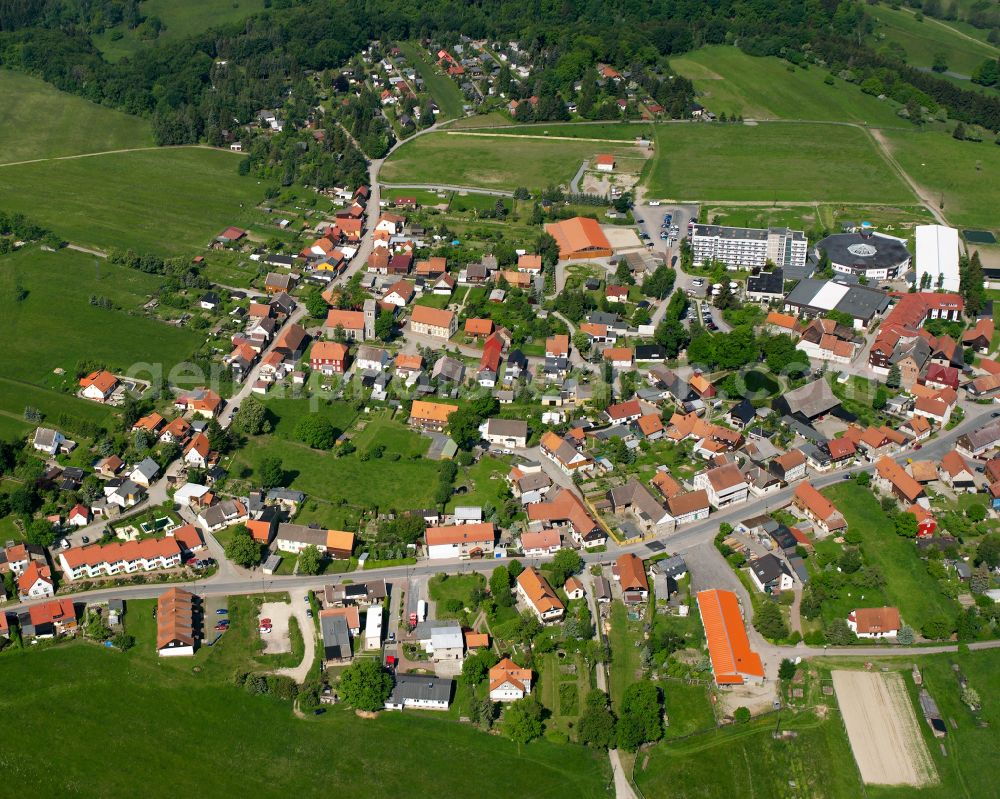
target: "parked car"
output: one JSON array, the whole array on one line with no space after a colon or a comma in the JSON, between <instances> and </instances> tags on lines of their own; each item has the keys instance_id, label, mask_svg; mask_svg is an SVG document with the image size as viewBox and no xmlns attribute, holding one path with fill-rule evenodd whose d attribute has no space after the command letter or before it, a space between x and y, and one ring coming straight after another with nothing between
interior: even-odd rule
<instances>
[{"instance_id":1,"label":"parked car","mask_svg":"<svg viewBox=\"0 0 1000 799\"><path fill-rule=\"evenodd\" d=\"M269 618L265 618L260 620L259 624L261 625L259 626L268 626L268 627L272 625L272 620Z\"/></svg>"},{"instance_id":2,"label":"parked car","mask_svg":"<svg viewBox=\"0 0 1000 799\"><path fill-rule=\"evenodd\" d=\"M227 615L228 613L228 609L226 608L220 608L215 611L216 615Z\"/></svg>"},{"instance_id":3,"label":"parked car","mask_svg":"<svg viewBox=\"0 0 1000 799\"><path fill-rule=\"evenodd\" d=\"M313 618L313 613L311 608L306 609L307 618Z\"/></svg>"},{"instance_id":4,"label":"parked car","mask_svg":"<svg viewBox=\"0 0 1000 799\"><path fill-rule=\"evenodd\" d=\"M661 201L657 200L650 200L648 204L653 207L661 205Z\"/></svg>"},{"instance_id":5,"label":"parked car","mask_svg":"<svg viewBox=\"0 0 1000 799\"><path fill-rule=\"evenodd\" d=\"M229 630L229 625L221 622L215 625L215 630L224 632Z\"/></svg>"},{"instance_id":6,"label":"parked car","mask_svg":"<svg viewBox=\"0 0 1000 799\"><path fill-rule=\"evenodd\" d=\"M695 286L699 287L704 285L706 281L702 278L695 278L692 282L694 286Z\"/></svg>"},{"instance_id":7,"label":"parked car","mask_svg":"<svg viewBox=\"0 0 1000 799\"><path fill-rule=\"evenodd\" d=\"M90 540L88 536L84 535L81 538L83 544L89 544Z\"/></svg>"}]
</instances>

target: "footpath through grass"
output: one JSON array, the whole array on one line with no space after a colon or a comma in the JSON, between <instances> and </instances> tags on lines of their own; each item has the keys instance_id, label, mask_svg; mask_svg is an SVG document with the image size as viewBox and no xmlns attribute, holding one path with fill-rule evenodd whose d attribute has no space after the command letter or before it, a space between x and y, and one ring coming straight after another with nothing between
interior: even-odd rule
<instances>
[{"instance_id":1,"label":"footpath through grass","mask_svg":"<svg viewBox=\"0 0 1000 799\"><path fill-rule=\"evenodd\" d=\"M863 130L845 125L771 122L756 125L658 124L656 157L647 178L649 197L708 200L894 203L916 203L916 199L887 163L868 134Z\"/></svg>"},{"instance_id":2,"label":"footpath through grass","mask_svg":"<svg viewBox=\"0 0 1000 799\"><path fill-rule=\"evenodd\" d=\"M520 747L507 740L429 713L384 713L374 720L360 720L348 708L334 707L318 718L296 719L289 703L266 697L253 697L228 683L234 668L248 665L253 654L238 636L201 650L195 658L158 659L151 649L155 634L151 601L128 604L127 623L139 644L125 655L79 642L0 655L0 681L5 687L4 708L17 722L17 734L5 736L2 758L6 769L39 796L78 795L169 797L180 795L278 797L327 793L348 799L402 795L418 799L445 796L479 796L493 794L489 774L503 774L503 790L520 796L603 797L608 779L607 756L580 747L539 741ZM108 741L115 739L127 746L126 767L108 767ZM60 768L54 768L39 752L60 751ZM455 763L480 764L459 769Z\"/></svg>"},{"instance_id":3,"label":"footpath through grass","mask_svg":"<svg viewBox=\"0 0 1000 799\"><path fill-rule=\"evenodd\" d=\"M748 55L734 46L719 45L706 47L670 60L672 68L693 81L701 103L717 114L739 114L746 118L845 121L879 126L904 127L910 124L896 115L896 105L865 94L855 85L834 77L833 86L824 83L829 71L815 66L803 70L778 57L757 57Z\"/></svg>"},{"instance_id":4,"label":"footpath through grass","mask_svg":"<svg viewBox=\"0 0 1000 799\"><path fill-rule=\"evenodd\" d=\"M59 161L49 161L0 168L0 210L19 211L74 243L100 248L128 248L164 255L190 254L204 249L219 232L229 225L248 227L255 217L254 208L264 195L265 186L254 178L238 176L239 155L209 148L185 147L112 154Z\"/></svg>"},{"instance_id":5,"label":"footpath through grass","mask_svg":"<svg viewBox=\"0 0 1000 799\"><path fill-rule=\"evenodd\" d=\"M925 564L919 557L913 540L897 536L893 525L883 512L878 501L869 490L849 481L833 486L823 492L844 514L850 529L860 533L862 554L865 562L878 568L886 579L884 594L887 601L898 607L904 622L919 631L928 620L943 616L950 622L959 611L958 604L942 593L936 580L927 572Z\"/></svg>"},{"instance_id":6,"label":"footpath through grass","mask_svg":"<svg viewBox=\"0 0 1000 799\"><path fill-rule=\"evenodd\" d=\"M892 131L882 133L888 141L894 157L915 182L926 189L935 201L943 203L942 210L950 222L956 225L1000 229L996 183L1000 170L1000 148L989 139L982 142L959 141L942 132L908 132Z\"/></svg>"},{"instance_id":7,"label":"footpath through grass","mask_svg":"<svg viewBox=\"0 0 1000 799\"><path fill-rule=\"evenodd\" d=\"M146 120L104 107L59 90L40 79L0 68L0 97L4 98L4 112L0 117L0 164L32 159L65 156L125 148L153 146L151 130Z\"/></svg>"}]
</instances>

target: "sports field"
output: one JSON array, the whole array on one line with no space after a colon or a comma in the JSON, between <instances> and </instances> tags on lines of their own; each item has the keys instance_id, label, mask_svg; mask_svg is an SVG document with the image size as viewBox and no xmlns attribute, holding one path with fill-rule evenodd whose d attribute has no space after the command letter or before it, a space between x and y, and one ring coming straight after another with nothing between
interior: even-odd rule
<instances>
[{"instance_id":1,"label":"sports field","mask_svg":"<svg viewBox=\"0 0 1000 799\"><path fill-rule=\"evenodd\" d=\"M1000 173L1000 148L990 140L979 142L957 141L947 134L935 132L910 132L884 131L883 135L889 143L894 156L913 179L928 190L937 201L943 200L943 213L953 225L979 227L995 230L1000 228L1000 216L998 210L997 177Z\"/></svg>"},{"instance_id":2,"label":"sports field","mask_svg":"<svg viewBox=\"0 0 1000 799\"><path fill-rule=\"evenodd\" d=\"M120 371L136 363L163 364L165 375L173 365L189 357L202 339L198 333L142 316L139 308L158 287L158 277L109 264L95 257L74 251L44 252L36 248L28 248L0 258L0 300L4 308L4 345L0 352L0 413L23 419L24 406L33 405L54 421L62 413L104 425L113 413L111 408L76 398L60 390L71 383L78 363L85 359L99 360ZM91 304L90 297L108 298L115 308L105 309ZM65 370L66 377L53 374L56 367Z\"/></svg>"},{"instance_id":3,"label":"sports field","mask_svg":"<svg viewBox=\"0 0 1000 799\"><path fill-rule=\"evenodd\" d=\"M253 208L264 196L264 186L256 179L237 175L238 155L225 151L194 147L182 147L103 155L66 160L41 162L0 168L0 209L21 212L73 243L102 248L128 248L165 255L189 254L203 249L216 234L229 225L246 226L252 221Z\"/></svg>"},{"instance_id":4,"label":"sports field","mask_svg":"<svg viewBox=\"0 0 1000 799\"><path fill-rule=\"evenodd\" d=\"M502 135L467 135L436 132L418 138L396 150L381 169L380 179L388 183L454 185L479 188L512 190L520 186L538 190L554 184L569 183L584 160L591 159L598 153L609 153L627 163L642 164L642 158L636 148L622 144L576 141L532 139Z\"/></svg>"},{"instance_id":5,"label":"sports field","mask_svg":"<svg viewBox=\"0 0 1000 799\"><path fill-rule=\"evenodd\" d=\"M648 196L656 198L750 201L802 201L878 203L915 203L915 198L889 166L865 131L847 125L772 122L753 125L666 124L657 126L657 146L653 164L647 178Z\"/></svg>"},{"instance_id":6,"label":"sports field","mask_svg":"<svg viewBox=\"0 0 1000 799\"><path fill-rule=\"evenodd\" d=\"M986 59L1000 57L1000 49L988 43L963 34L948 23L925 16L922 21L918 20L912 10L902 8L895 10L885 5L880 5L870 10L870 14L878 21L874 34L884 36L885 40L900 45L905 52L907 62L918 67L931 67L938 53L944 55L949 71L968 76Z\"/></svg>"},{"instance_id":7,"label":"sports field","mask_svg":"<svg viewBox=\"0 0 1000 799\"><path fill-rule=\"evenodd\" d=\"M122 24L92 38L107 60L115 61L125 56L132 56L145 47L179 40L185 37L199 34L208 29L240 21L263 10L266 5L265 0L142 0L141 12L145 18L157 17L165 26L156 38L143 38L144 26L128 31Z\"/></svg>"},{"instance_id":8,"label":"sports field","mask_svg":"<svg viewBox=\"0 0 1000 799\"><path fill-rule=\"evenodd\" d=\"M236 668L252 668L251 653L224 639L215 649L203 648L195 658L157 659L152 651L151 602L128 602L127 614L141 614L148 621L135 648L124 655L80 642L0 656L0 681L5 687L4 707L17 721L17 733L5 736L3 756L6 771L34 795L256 797L333 795L347 799L401 795L416 799L486 795L490 775L502 774L503 792L525 797L578 797L585 799L607 796L608 762L606 754L541 740L522 746L430 712L382 713L377 719L360 719L340 705L315 718L295 718L290 702L253 696L229 683ZM56 769L40 752L59 752L60 765ZM123 748L109 761L110 741Z\"/></svg>"},{"instance_id":9,"label":"sports field","mask_svg":"<svg viewBox=\"0 0 1000 799\"><path fill-rule=\"evenodd\" d=\"M104 107L59 90L40 79L0 68L0 97L5 98L4 112L0 117L0 165L37 158L46 158L153 145L150 127L146 120Z\"/></svg>"},{"instance_id":10,"label":"sports field","mask_svg":"<svg viewBox=\"0 0 1000 799\"><path fill-rule=\"evenodd\" d=\"M744 118L847 121L882 126L905 126L909 124L896 115L896 106L863 93L857 86L835 77L832 87L824 82L829 72L819 67L800 69L777 57L756 57L745 54L736 47L719 45L705 48L671 59L671 66L681 74L693 81L701 103L717 114L741 114Z\"/></svg>"}]
</instances>

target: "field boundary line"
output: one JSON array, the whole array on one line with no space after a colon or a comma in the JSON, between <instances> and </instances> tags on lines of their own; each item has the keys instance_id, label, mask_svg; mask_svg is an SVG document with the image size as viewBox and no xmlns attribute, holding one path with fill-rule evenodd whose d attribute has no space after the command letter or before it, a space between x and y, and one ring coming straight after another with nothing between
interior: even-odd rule
<instances>
[{"instance_id":1,"label":"field boundary line","mask_svg":"<svg viewBox=\"0 0 1000 799\"><path fill-rule=\"evenodd\" d=\"M188 144L186 145L149 146L144 147L126 148L88 153L41 158L12 162L0 163L0 167L6 167L58 161L70 160L125 153L162 150L181 149L198 149L229 153L236 155L242 155L242 153L225 148L221 148L197 144Z\"/></svg>"},{"instance_id":2,"label":"field boundary line","mask_svg":"<svg viewBox=\"0 0 1000 799\"><path fill-rule=\"evenodd\" d=\"M568 136L551 136L531 134L514 134L492 133L456 130L443 131L446 135L453 136L485 137L490 138L521 139L526 139L556 141L575 141L592 142L616 144L624 146L636 146L628 140L616 139L574 137Z\"/></svg>"}]
</instances>

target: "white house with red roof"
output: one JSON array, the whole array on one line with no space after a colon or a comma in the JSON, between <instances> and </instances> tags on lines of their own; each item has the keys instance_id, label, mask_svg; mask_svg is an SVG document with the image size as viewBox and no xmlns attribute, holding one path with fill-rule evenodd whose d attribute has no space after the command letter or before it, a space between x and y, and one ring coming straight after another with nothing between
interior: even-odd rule
<instances>
[{"instance_id":1,"label":"white house with red roof","mask_svg":"<svg viewBox=\"0 0 1000 799\"><path fill-rule=\"evenodd\" d=\"M37 561L32 560L27 567L17 579L17 587L20 600L29 599L54 597L55 588L50 567Z\"/></svg>"}]
</instances>

